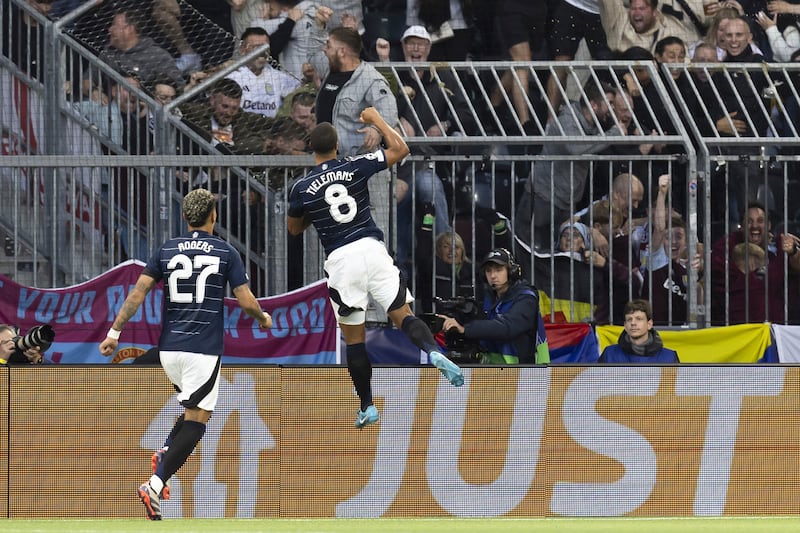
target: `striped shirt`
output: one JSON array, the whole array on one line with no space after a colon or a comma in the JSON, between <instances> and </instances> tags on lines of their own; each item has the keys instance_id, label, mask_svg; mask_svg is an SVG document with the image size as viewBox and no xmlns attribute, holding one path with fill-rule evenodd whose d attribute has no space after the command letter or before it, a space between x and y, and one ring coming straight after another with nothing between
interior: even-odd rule
<instances>
[{"instance_id":1,"label":"striped shirt","mask_svg":"<svg viewBox=\"0 0 800 533\"><path fill-rule=\"evenodd\" d=\"M206 354L221 355L223 351L224 303L226 283L235 288L249 282L239 253L226 242L203 231L195 230L180 237L171 239L162 245L148 261L143 272L157 281L164 281L164 295L162 309L162 330L159 342L159 349L167 351L181 351Z\"/></svg>"},{"instance_id":2,"label":"striped shirt","mask_svg":"<svg viewBox=\"0 0 800 533\"><path fill-rule=\"evenodd\" d=\"M368 187L368 179L374 174L387 168L386 159L383 149L372 153L336 160L330 160L315 167L307 175L296 182L290 190L288 216L300 218L308 214L318 234L326 255L340 247L366 237L373 237L383 242L383 233L376 225L371 215Z\"/></svg>"}]
</instances>

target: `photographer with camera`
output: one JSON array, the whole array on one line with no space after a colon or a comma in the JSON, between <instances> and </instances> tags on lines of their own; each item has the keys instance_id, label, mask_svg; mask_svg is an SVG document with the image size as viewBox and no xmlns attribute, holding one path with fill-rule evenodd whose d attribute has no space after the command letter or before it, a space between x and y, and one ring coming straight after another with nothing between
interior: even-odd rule
<instances>
[{"instance_id":1,"label":"photographer with camera","mask_svg":"<svg viewBox=\"0 0 800 533\"><path fill-rule=\"evenodd\" d=\"M487 285L483 306L485 317L472 320L462 325L456 318L440 316L443 320L442 330L450 334L456 332L468 339L477 339L480 343L481 364L548 364L550 360L544 324L539 311L539 303L537 291L522 277L521 267L506 248L495 248L489 252L482 262L480 269Z\"/></svg>"},{"instance_id":2,"label":"photographer with camera","mask_svg":"<svg viewBox=\"0 0 800 533\"><path fill-rule=\"evenodd\" d=\"M6 324L0 324L0 365L31 364L41 364L44 360L44 352L51 346L55 333L50 325L39 325L30 329L26 335L20 336L16 327Z\"/></svg>"}]
</instances>

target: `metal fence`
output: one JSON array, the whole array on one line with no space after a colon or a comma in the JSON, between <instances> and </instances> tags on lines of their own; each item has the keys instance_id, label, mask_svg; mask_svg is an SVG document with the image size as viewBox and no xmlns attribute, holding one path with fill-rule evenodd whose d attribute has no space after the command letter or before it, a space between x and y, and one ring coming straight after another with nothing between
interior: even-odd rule
<instances>
[{"instance_id":1,"label":"metal fence","mask_svg":"<svg viewBox=\"0 0 800 533\"><path fill-rule=\"evenodd\" d=\"M625 300L641 295L652 300L661 287L640 256L654 236L654 211L660 174L670 174L673 186L665 207L680 212L685 229L687 259L702 251L704 266L712 265L711 244L736 229L747 200L763 200L773 218L773 232L795 227L796 104L795 65L666 65L660 68L652 62L574 62L562 63L376 63L397 92L397 104L413 133L406 136L413 153L398 171L371 184L374 213L420 301L418 310L435 308L435 297L460 294L455 273L435 269L436 238L421 222L426 208L420 200L400 207L393 199L400 180L417 192L434 180L429 203L446 206L446 229L455 229L465 242L467 283L480 294L479 259L494 245L513 247L532 282L549 297L549 319L598 320L598 308L606 305L605 320L618 320ZM48 287L82 282L127 258L144 259L157 244L180 230L179 200L193 186L211 187L219 196L219 233L241 251L259 296L284 291L321 278L323 255L312 233L296 240L285 230L285 208L290 182L312 165L311 157L275 154L229 155L218 151L180 111L188 104L204 104L207 87L266 50L253 50L165 104L135 80L111 69L94 55L102 33L94 27L91 43L81 39L98 8L91 2L53 22L23 2L11 0L0 14L4 54L0 59L0 115L4 156L0 161L0 233L5 245L0 258L2 272L30 285ZM562 208L572 214L607 194L611 214L649 222L634 232L627 224L608 230L589 208L583 218L590 230L608 231L608 261L602 267L584 259L560 255L554 238L532 240L545 216L541 211L521 212L522 199L535 202L537 175L553 193L565 183L575 192L585 183L585 193ZM681 299L666 299L668 325L708 323L713 293L710 267L700 271L686 262ZM614 202L614 178L621 173L635 174L645 187L640 206ZM792 321L796 286L781 282L782 322ZM731 288L729 248L725 247L723 286ZM673 220L668 216L664 251L673 248ZM724 295L726 313L714 323L729 322L729 290ZM599 251L599 239L589 237L587 253ZM779 269L784 279L794 278L788 261ZM774 292L758 292L767 310ZM582 131L564 126L583 121ZM590 85L602 88L593 100ZM434 135L431 122L447 135ZM555 218L544 226L560 226Z\"/></svg>"}]
</instances>

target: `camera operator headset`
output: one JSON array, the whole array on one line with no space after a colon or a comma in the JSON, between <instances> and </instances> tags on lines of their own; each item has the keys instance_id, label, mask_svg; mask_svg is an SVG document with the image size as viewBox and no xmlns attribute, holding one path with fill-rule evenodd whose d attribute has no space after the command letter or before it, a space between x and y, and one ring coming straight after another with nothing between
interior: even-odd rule
<instances>
[{"instance_id":1,"label":"camera operator headset","mask_svg":"<svg viewBox=\"0 0 800 533\"><path fill-rule=\"evenodd\" d=\"M17 327L6 324L0 324L0 365L26 364L43 364L43 356L54 340L55 334L51 326L47 325L40 325L30 329L24 337L20 335Z\"/></svg>"},{"instance_id":2,"label":"camera operator headset","mask_svg":"<svg viewBox=\"0 0 800 533\"><path fill-rule=\"evenodd\" d=\"M476 319L462 325L454 318L443 316L443 331L448 332L455 330L466 338L480 340L482 352L481 362L487 364L546 364L550 362L549 353L543 321L539 311L539 303L537 291L522 277L521 267L515 260L512 254L505 248L495 248L488 253L480 265L480 270L487 287L483 305L484 319Z\"/></svg>"}]
</instances>

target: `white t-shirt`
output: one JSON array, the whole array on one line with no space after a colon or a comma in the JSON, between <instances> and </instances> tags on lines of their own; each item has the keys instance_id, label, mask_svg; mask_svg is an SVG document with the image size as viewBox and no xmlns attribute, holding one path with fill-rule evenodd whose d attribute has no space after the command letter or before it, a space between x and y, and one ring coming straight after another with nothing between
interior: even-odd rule
<instances>
[{"instance_id":1,"label":"white t-shirt","mask_svg":"<svg viewBox=\"0 0 800 533\"><path fill-rule=\"evenodd\" d=\"M274 117L279 109L284 98L298 87L301 83L297 79L269 66L265 67L259 76L255 75L250 68L244 66L226 76L238 83L242 89L241 108L245 111L259 114L270 117Z\"/></svg>"}]
</instances>

